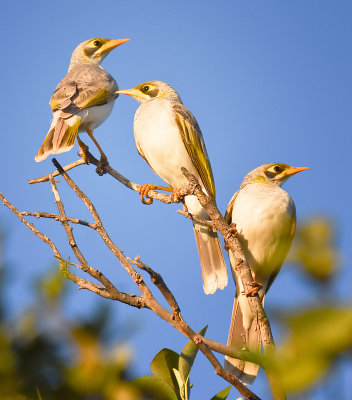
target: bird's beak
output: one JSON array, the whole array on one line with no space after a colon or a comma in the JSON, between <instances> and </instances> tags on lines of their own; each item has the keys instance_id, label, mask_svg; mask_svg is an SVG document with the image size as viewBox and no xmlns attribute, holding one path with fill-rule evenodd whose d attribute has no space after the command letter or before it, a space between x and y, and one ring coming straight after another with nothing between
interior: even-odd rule
<instances>
[{"instance_id":1,"label":"bird's beak","mask_svg":"<svg viewBox=\"0 0 352 400\"><path fill-rule=\"evenodd\" d=\"M285 182L288 178L295 174L305 170L309 169L309 167L291 167L285 170L274 178L272 180L275 182L279 183L280 185Z\"/></svg>"},{"instance_id":2,"label":"bird's beak","mask_svg":"<svg viewBox=\"0 0 352 400\"><path fill-rule=\"evenodd\" d=\"M107 54L113 49L118 46L130 40L131 39L113 39L109 40L94 54L94 58L100 57Z\"/></svg>"},{"instance_id":3,"label":"bird's beak","mask_svg":"<svg viewBox=\"0 0 352 400\"><path fill-rule=\"evenodd\" d=\"M114 93L119 94L123 94L128 95L134 98L138 101L140 102L149 97L145 95L141 92L141 91L135 88L131 89L119 90Z\"/></svg>"},{"instance_id":4,"label":"bird's beak","mask_svg":"<svg viewBox=\"0 0 352 400\"><path fill-rule=\"evenodd\" d=\"M305 170L309 169L309 167L292 167L288 169L284 172L287 177L289 177L295 174Z\"/></svg>"}]
</instances>

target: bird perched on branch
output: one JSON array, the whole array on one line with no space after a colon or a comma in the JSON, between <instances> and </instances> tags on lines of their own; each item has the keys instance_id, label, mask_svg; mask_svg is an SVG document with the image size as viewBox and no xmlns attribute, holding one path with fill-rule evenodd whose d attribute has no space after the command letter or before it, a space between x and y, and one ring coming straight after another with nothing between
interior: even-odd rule
<instances>
[{"instance_id":1,"label":"bird perched on branch","mask_svg":"<svg viewBox=\"0 0 352 400\"><path fill-rule=\"evenodd\" d=\"M237 234L253 276L255 288L251 294L258 293L264 306L264 297L277 275L290 248L295 233L296 221L296 214L295 205L289 194L280 187L288 178L297 173L307 169L307 167L293 167L278 163L273 163L260 166L246 175L239 190L235 193L230 202L226 211L225 218L229 224L234 224ZM249 293L245 293L241 280L236 270L235 259L231 251L229 253L232 271L236 284L236 294L234 302L228 341L228 345L237 351L248 350L259 354L261 345L261 336L257 319L252 314L249 304L248 297ZM252 383L257 375L259 366L253 363L225 356L225 368L231 372L245 383Z\"/></svg>"},{"instance_id":2,"label":"bird perched on branch","mask_svg":"<svg viewBox=\"0 0 352 400\"><path fill-rule=\"evenodd\" d=\"M177 189L189 182L180 169L184 167L197 178L204 192L215 197L215 186L210 163L201 131L196 120L189 110L185 107L176 91L166 83L159 81L150 81L139 85L133 89L121 90L117 92L131 96L141 103L135 115L134 122L134 132L137 148L139 153L155 173L169 185L171 189L153 185L143 185L140 193L144 202L143 196L147 197L148 191L155 188L172 191L177 197ZM206 225L193 221L193 225L201 263L203 279L203 287L206 294L214 293L218 287L222 289L228 284L227 272L216 230ZM204 219L209 220L208 214L200 204L196 196L190 195L185 197L184 202L186 208L191 215Z\"/></svg>"},{"instance_id":3,"label":"bird perched on branch","mask_svg":"<svg viewBox=\"0 0 352 400\"><path fill-rule=\"evenodd\" d=\"M124 43L130 39L112 39L94 38L81 43L73 52L67 74L58 85L53 94L50 101L53 117L49 130L44 141L35 157L35 161L39 162L45 159L51 154L56 154L68 151L72 148L77 137L83 159L86 161L88 148L80 139L78 132L86 131L97 147L101 155L100 161L97 170L99 174L103 173L102 168L107 162L107 158L93 135L94 129L104 122L111 112L117 95L118 86L113 77L99 65L112 49Z\"/></svg>"}]
</instances>

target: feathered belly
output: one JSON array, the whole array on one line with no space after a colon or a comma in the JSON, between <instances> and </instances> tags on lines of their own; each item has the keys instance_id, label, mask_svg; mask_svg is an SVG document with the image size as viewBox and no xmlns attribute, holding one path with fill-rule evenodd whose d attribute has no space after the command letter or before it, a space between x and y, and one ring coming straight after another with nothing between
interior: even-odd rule
<instances>
[{"instance_id":1,"label":"feathered belly","mask_svg":"<svg viewBox=\"0 0 352 400\"><path fill-rule=\"evenodd\" d=\"M168 112L157 112L154 116L152 110L148 109L147 111L139 113L138 118L135 119L135 138L137 146L152 169L159 176L170 186L174 188L177 188L188 182L180 169L184 167L200 179L196 169L191 160L177 126Z\"/></svg>"},{"instance_id":2,"label":"feathered belly","mask_svg":"<svg viewBox=\"0 0 352 400\"><path fill-rule=\"evenodd\" d=\"M79 131L83 131L87 129L87 128L93 131L95 129L103 123L107 119L110 114L112 110L114 105L114 100L106 104L98 106L90 107L77 113L77 115L81 116L82 120Z\"/></svg>"},{"instance_id":3,"label":"feathered belly","mask_svg":"<svg viewBox=\"0 0 352 400\"><path fill-rule=\"evenodd\" d=\"M235 222L247 257L251 267L255 274L257 279L261 280L267 277L280 268L286 256L291 244L293 238L295 227L295 219L294 206L287 193L278 188L282 193L272 193L272 196L265 196L261 199L258 199L258 195L252 197L248 195L244 196L237 196L236 203L233 212L233 222Z\"/></svg>"}]
</instances>

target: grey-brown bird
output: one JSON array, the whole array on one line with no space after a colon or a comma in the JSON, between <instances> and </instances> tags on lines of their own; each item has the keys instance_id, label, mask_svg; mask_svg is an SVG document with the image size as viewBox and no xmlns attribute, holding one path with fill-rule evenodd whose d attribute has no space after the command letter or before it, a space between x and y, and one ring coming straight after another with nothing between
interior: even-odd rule
<instances>
[{"instance_id":1,"label":"grey-brown bird","mask_svg":"<svg viewBox=\"0 0 352 400\"><path fill-rule=\"evenodd\" d=\"M235 224L238 236L247 260L252 272L253 278L257 285L258 293L264 305L264 297L277 275L290 248L295 233L296 221L296 212L295 205L289 194L280 187L290 176L307 169L306 167L293 167L279 163L273 163L260 166L247 174L240 188L231 199L225 215L226 222ZM229 254L233 276L236 282L236 292L228 341L228 345L238 351L246 350L258 353L261 347L261 336L257 319L252 315L247 296L237 272L234 257L230 250ZM225 356L225 368L245 383L252 383L257 375L259 366L253 363Z\"/></svg>"},{"instance_id":2,"label":"grey-brown bird","mask_svg":"<svg viewBox=\"0 0 352 400\"><path fill-rule=\"evenodd\" d=\"M86 154L88 147L81 141L78 132L86 131L97 147L101 155L100 161L97 170L98 174L102 174L102 167L107 161L106 156L93 135L94 129L104 122L111 112L116 98L118 87L114 78L101 67L101 63L111 50L130 39L113 39L93 38L82 43L73 51L67 75L60 81L51 98L50 103L53 115L51 125L44 141L35 157L36 162L42 161L52 154L57 154L68 151L73 148L76 136L80 147L82 157L86 160Z\"/></svg>"},{"instance_id":3,"label":"grey-brown bird","mask_svg":"<svg viewBox=\"0 0 352 400\"><path fill-rule=\"evenodd\" d=\"M196 120L189 110L185 107L176 91L169 85L160 81L152 81L141 84L133 89L121 90L117 93L129 95L142 103L135 114L134 123L134 132L137 148L139 153L155 173L163 179L172 189L176 190L188 182L181 170L182 166L197 178L205 193L215 196L215 186L211 166L201 131ZM223 289L228 283L227 272L217 232L209 226L193 221L193 225L202 269L203 281L203 287L206 294L214 293L217 288ZM191 215L209 220L209 216L198 200L196 196L185 196L185 204ZM147 185L145 193L156 185Z\"/></svg>"}]
</instances>

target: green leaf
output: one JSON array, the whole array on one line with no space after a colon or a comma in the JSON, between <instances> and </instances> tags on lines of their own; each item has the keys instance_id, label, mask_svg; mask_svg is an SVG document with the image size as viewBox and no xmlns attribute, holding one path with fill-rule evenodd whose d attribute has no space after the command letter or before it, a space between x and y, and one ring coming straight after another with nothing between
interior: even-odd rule
<instances>
[{"instance_id":1,"label":"green leaf","mask_svg":"<svg viewBox=\"0 0 352 400\"><path fill-rule=\"evenodd\" d=\"M154 400L178 400L178 397L172 387L166 383L163 379L155 376L143 376L130 382L135 386L141 391L143 395Z\"/></svg>"},{"instance_id":2,"label":"green leaf","mask_svg":"<svg viewBox=\"0 0 352 400\"><path fill-rule=\"evenodd\" d=\"M183 400L188 400L188 395L189 395L187 386L187 382L185 383L182 378L178 369L173 369L174 374L176 378L178 384L180 397Z\"/></svg>"},{"instance_id":3,"label":"green leaf","mask_svg":"<svg viewBox=\"0 0 352 400\"><path fill-rule=\"evenodd\" d=\"M226 400L229 393L231 389L231 386L228 386L228 387L224 389L217 394L210 399L212 400Z\"/></svg>"},{"instance_id":4,"label":"green leaf","mask_svg":"<svg viewBox=\"0 0 352 400\"><path fill-rule=\"evenodd\" d=\"M323 376L335 358L344 352L352 349L352 308L342 307L321 307L301 312L286 318L289 330L288 336L285 342L279 347L272 360L268 360L268 367L273 369L273 372L278 374L286 391L291 392L297 392L306 389Z\"/></svg>"},{"instance_id":5,"label":"green leaf","mask_svg":"<svg viewBox=\"0 0 352 400\"><path fill-rule=\"evenodd\" d=\"M194 342L190 340L187 343L184 347L179 358L178 368L180 372L182 378L185 383L187 382L190 374L191 369L198 351L198 347L194 344ZM203 336L204 336L208 326L206 326L198 333Z\"/></svg>"},{"instance_id":6,"label":"green leaf","mask_svg":"<svg viewBox=\"0 0 352 400\"><path fill-rule=\"evenodd\" d=\"M179 358L179 354L169 349L164 348L155 356L150 365L151 370L154 376L158 377L164 381L178 393L179 391L179 386L175 377L173 369L178 369Z\"/></svg>"}]
</instances>

